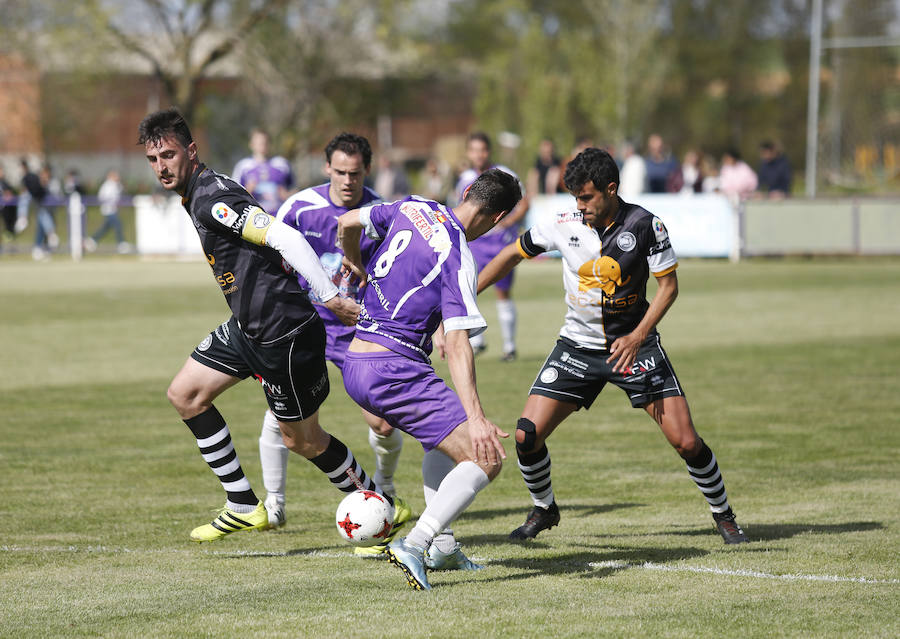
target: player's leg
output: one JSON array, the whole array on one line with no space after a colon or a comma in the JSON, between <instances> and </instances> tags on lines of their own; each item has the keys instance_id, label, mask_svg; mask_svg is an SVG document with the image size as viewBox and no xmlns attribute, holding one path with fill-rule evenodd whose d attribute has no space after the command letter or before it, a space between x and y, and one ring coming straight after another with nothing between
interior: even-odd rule
<instances>
[{"instance_id":1,"label":"player's leg","mask_svg":"<svg viewBox=\"0 0 900 639\"><path fill-rule=\"evenodd\" d=\"M481 568L466 557L456 543L447 552L433 545L433 541L473 502L477 494L499 474L502 464L489 465L485 460L475 461L468 429L468 421L463 421L438 444L437 448L447 459L434 456L430 459L435 467L442 466L440 472L447 471L429 500L425 509L414 527L406 537L390 545L391 561L403 569L411 586L415 588L430 588L424 576L424 566L434 570L477 570Z\"/></svg>"},{"instance_id":2,"label":"player's leg","mask_svg":"<svg viewBox=\"0 0 900 639\"><path fill-rule=\"evenodd\" d=\"M555 428L578 408L577 404L558 400L544 395L533 394L528 397L521 417L517 423L516 434L516 450L519 470L533 502L533 507L526 518L525 523L510 533L509 538L513 540L521 540L532 539L542 530L551 528L559 523L560 516L553 492L551 478L551 460L546 441Z\"/></svg>"},{"instance_id":3,"label":"player's leg","mask_svg":"<svg viewBox=\"0 0 900 639\"><path fill-rule=\"evenodd\" d=\"M259 450L264 486L267 492L266 498L264 502L269 518L270 527L280 527L286 523L285 504L286 478L289 452L283 441L281 430L277 419L271 411L267 410L264 416L259 442Z\"/></svg>"},{"instance_id":4,"label":"player's leg","mask_svg":"<svg viewBox=\"0 0 900 639\"><path fill-rule=\"evenodd\" d=\"M659 425L667 440L685 461L689 474L708 503L719 531L726 543L732 544L749 541L735 520L734 514L729 504L723 478L714 453L697 433L693 425L687 401L683 395L659 398L644 406L646 410Z\"/></svg>"},{"instance_id":5,"label":"player's leg","mask_svg":"<svg viewBox=\"0 0 900 639\"><path fill-rule=\"evenodd\" d=\"M244 474L226 422L213 404L216 397L238 382L240 378L209 367L190 357L169 386L167 396L195 437L203 458L218 478L227 496L225 508L212 523L193 529L191 539L195 541L213 541L238 530L257 529L267 525L265 511L252 489L249 481Z\"/></svg>"},{"instance_id":6,"label":"player's leg","mask_svg":"<svg viewBox=\"0 0 900 639\"><path fill-rule=\"evenodd\" d=\"M376 463L374 480L384 491L393 496L396 492L393 480L398 464L403 445L403 439L402 432L390 426L387 421L361 408L364 420L369 428L368 440L374 454Z\"/></svg>"},{"instance_id":7,"label":"player's leg","mask_svg":"<svg viewBox=\"0 0 900 639\"><path fill-rule=\"evenodd\" d=\"M516 343L517 314L516 307L511 295L511 291L513 276L513 270L509 274L495 284L496 302L497 313L503 342L503 353L501 357L502 361L509 362L513 361L517 358Z\"/></svg>"}]
</instances>

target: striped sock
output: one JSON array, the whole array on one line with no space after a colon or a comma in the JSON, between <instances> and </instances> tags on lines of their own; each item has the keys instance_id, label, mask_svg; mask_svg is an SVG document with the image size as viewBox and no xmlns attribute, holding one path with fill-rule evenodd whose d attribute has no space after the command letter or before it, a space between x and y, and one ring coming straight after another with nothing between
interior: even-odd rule
<instances>
[{"instance_id":1,"label":"striped sock","mask_svg":"<svg viewBox=\"0 0 900 639\"><path fill-rule=\"evenodd\" d=\"M532 453L522 453L517 447L518 465L524 481L530 493L534 504L543 508L548 508L555 500L550 479L551 462L547 446L543 445L540 449Z\"/></svg>"},{"instance_id":2,"label":"striped sock","mask_svg":"<svg viewBox=\"0 0 900 639\"><path fill-rule=\"evenodd\" d=\"M723 513L730 509L723 479L717 463L716 457L708 446L702 441L702 449L695 457L685 460L690 475L705 498L713 513Z\"/></svg>"},{"instance_id":3,"label":"striped sock","mask_svg":"<svg viewBox=\"0 0 900 639\"><path fill-rule=\"evenodd\" d=\"M350 450L339 440L335 436L330 436L329 444L324 452L309 460L314 464L324 473L328 476L332 484L341 491L345 493L351 493L358 489L371 490L383 494L381 489L371 480L359 464Z\"/></svg>"},{"instance_id":4,"label":"striped sock","mask_svg":"<svg viewBox=\"0 0 900 639\"><path fill-rule=\"evenodd\" d=\"M243 512L242 506L252 506L247 512L251 511L259 502L242 470L238 457L233 445L228 427L224 419L215 407L211 406L207 411L184 421L194 435L203 458L219 479L226 494L229 508L235 507L236 512Z\"/></svg>"}]
</instances>

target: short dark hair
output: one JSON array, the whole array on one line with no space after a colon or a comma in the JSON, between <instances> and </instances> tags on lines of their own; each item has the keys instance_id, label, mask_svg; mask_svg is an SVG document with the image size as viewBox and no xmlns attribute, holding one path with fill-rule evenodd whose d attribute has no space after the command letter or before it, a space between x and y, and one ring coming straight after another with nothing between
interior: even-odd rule
<instances>
[{"instance_id":1,"label":"short dark hair","mask_svg":"<svg viewBox=\"0 0 900 639\"><path fill-rule=\"evenodd\" d=\"M363 136L347 132L342 132L333 138L328 144L325 149L326 159L330 163L334 151L339 150L348 155L361 154L364 165L368 170L371 164L372 152L369 141Z\"/></svg>"},{"instance_id":2,"label":"short dark hair","mask_svg":"<svg viewBox=\"0 0 900 639\"><path fill-rule=\"evenodd\" d=\"M190 130L184 118L178 109L173 107L148 114L139 125L139 135L138 144L144 145L148 142L157 143L167 136L173 136L186 149L193 141Z\"/></svg>"},{"instance_id":3,"label":"short dark hair","mask_svg":"<svg viewBox=\"0 0 900 639\"><path fill-rule=\"evenodd\" d=\"M478 140L484 143L489 151L491 150L491 141L489 136L485 132L481 131L471 132L467 137L466 144L467 147L470 141Z\"/></svg>"},{"instance_id":4,"label":"short dark hair","mask_svg":"<svg viewBox=\"0 0 900 639\"><path fill-rule=\"evenodd\" d=\"M522 192L517 178L498 168L492 168L482 173L468 188L464 198L465 202L478 203L483 211L493 215L503 211L512 211L522 198Z\"/></svg>"},{"instance_id":5,"label":"short dark hair","mask_svg":"<svg viewBox=\"0 0 900 639\"><path fill-rule=\"evenodd\" d=\"M607 151L594 147L589 147L577 155L566 166L564 177L564 183L569 192L576 193L589 181L599 190L605 190L609 183L614 183L619 186L619 171L614 159Z\"/></svg>"},{"instance_id":6,"label":"short dark hair","mask_svg":"<svg viewBox=\"0 0 900 639\"><path fill-rule=\"evenodd\" d=\"M760 148L767 151L776 151L776 146L773 141L769 140L765 140L760 144Z\"/></svg>"}]
</instances>

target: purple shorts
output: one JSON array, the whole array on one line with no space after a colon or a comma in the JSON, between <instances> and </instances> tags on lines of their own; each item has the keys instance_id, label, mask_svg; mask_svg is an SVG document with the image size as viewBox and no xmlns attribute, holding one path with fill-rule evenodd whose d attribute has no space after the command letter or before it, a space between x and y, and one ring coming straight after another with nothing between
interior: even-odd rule
<instances>
[{"instance_id":1,"label":"purple shorts","mask_svg":"<svg viewBox=\"0 0 900 639\"><path fill-rule=\"evenodd\" d=\"M430 365L390 351L369 353L347 352L342 373L345 389L352 399L364 409L384 419L394 426L416 438L427 452L435 447L459 425L468 419L458 397L434 371Z\"/></svg>"},{"instance_id":2,"label":"purple shorts","mask_svg":"<svg viewBox=\"0 0 900 639\"><path fill-rule=\"evenodd\" d=\"M503 229L502 231L488 234L480 237L468 243L476 263L479 272L505 247L516 240L518 236L517 229ZM513 281L514 270L493 285L498 289L509 292Z\"/></svg>"},{"instance_id":3,"label":"purple shorts","mask_svg":"<svg viewBox=\"0 0 900 639\"><path fill-rule=\"evenodd\" d=\"M343 370L343 366L347 350L355 334L355 327L348 327L340 323L332 324L326 322L326 339L325 356L327 360L332 362L339 370Z\"/></svg>"}]
</instances>

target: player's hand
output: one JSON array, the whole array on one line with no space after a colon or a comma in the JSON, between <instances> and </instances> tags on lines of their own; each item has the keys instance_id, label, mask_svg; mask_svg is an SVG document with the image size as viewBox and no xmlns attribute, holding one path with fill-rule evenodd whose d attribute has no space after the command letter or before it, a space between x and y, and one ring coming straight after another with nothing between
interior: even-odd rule
<instances>
[{"instance_id":1,"label":"player's hand","mask_svg":"<svg viewBox=\"0 0 900 639\"><path fill-rule=\"evenodd\" d=\"M358 320L361 307L352 299L336 295L323 304L336 315L339 320L345 325L352 326L356 324Z\"/></svg>"},{"instance_id":2,"label":"player's hand","mask_svg":"<svg viewBox=\"0 0 900 639\"><path fill-rule=\"evenodd\" d=\"M468 426L473 453L475 457L474 461L489 466L499 465L507 457L499 438L506 438L510 435L503 431L485 417L481 417L469 420Z\"/></svg>"},{"instance_id":3,"label":"player's hand","mask_svg":"<svg viewBox=\"0 0 900 639\"><path fill-rule=\"evenodd\" d=\"M437 352L441 360L445 360L447 355L446 350L446 342L443 327L443 323L440 323L432 338L433 349Z\"/></svg>"},{"instance_id":4,"label":"player's hand","mask_svg":"<svg viewBox=\"0 0 900 639\"><path fill-rule=\"evenodd\" d=\"M342 273L349 277L354 277L358 279L359 285L360 288L364 287L367 282L367 274L363 267L354 263L344 255L342 258Z\"/></svg>"},{"instance_id":5,"label":"player's hand","mask_svg":"<svg viewBox=\"0 0 900 639\"><path fill-rule=\"evenodd\" d=\"M641 346L645 338L634 333L630 333L615 340L609 349L611 354L606 361L608 363L615 361L612 371L616 373L620 373L631 367L635 360Z\"/></svg>"}]
</instances>

